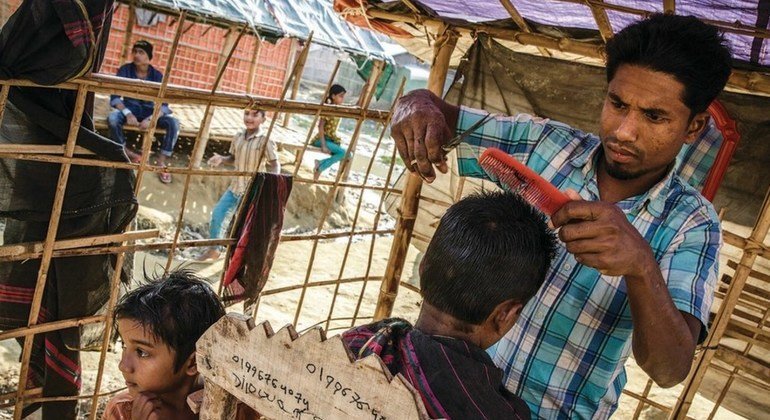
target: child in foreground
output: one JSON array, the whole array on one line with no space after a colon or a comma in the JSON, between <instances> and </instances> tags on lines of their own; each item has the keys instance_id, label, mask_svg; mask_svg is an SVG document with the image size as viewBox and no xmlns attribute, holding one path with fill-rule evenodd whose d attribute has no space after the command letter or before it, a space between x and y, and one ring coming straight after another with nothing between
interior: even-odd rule
<instances>
[{"instance_id":1,"label":"child in foreground","mask_svg":"<svg viewBox=\"0 0 770 420\"><path fill-rule=\"evenodd\" d=\"M108 403L103 416L103 420L146 419L198 419L187 403L188 396L202 390L203 383L196 366L195 351L196 342L207 329L225 314L223 305L208 284L188 271L176 271L131 291L122 298L114 312L115 324L123 343L123 350L119 368L124 377L128 390L113 397ZM198 393L197 398L203 395Z\"/></svg>"},{"instance_id":2,"label":"child in foreground","mask_svg":"<svg viewBox=\"0 0 770 420\"><path fill-rule=\"evenodd\" d=\"M355 328L343 333L343 340L358 358L377 353L393 374L401 373L418 391L431 418L460 419L482 418L499 419L530 419L530 411L522 399L506 390L502 383L503 371L495 365L485 350L494 344L512 328L524 306L535 294L542 284L554 254L555 236L545 223L544 216L518 197L508 192L494 192L468 196L451 206L443 217L426 251L419 270L423 301L418 319L414 326L402 319L394 318Z\"/></svg>"}]
</instances>

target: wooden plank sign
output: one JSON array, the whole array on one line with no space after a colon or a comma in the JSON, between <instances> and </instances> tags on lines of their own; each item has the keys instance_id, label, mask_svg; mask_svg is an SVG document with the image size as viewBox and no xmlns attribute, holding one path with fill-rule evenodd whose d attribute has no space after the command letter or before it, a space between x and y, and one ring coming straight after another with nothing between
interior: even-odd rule
<instances>
[{"instance_id":1,"label":"wooden plank sign","mask_svg":"<svg viewBox=\"0 0 770 420\"><path fill-rule=\"evenodd\" d=\"M299 337L291 324L274 333L269 323L265 322L255 327L250 318L235 314L228 314L211 327L197 343L197 366L205 381L205 396L201 412L201 419L222 419L232 417L234 404L232 396L267 418L280 419L362 419L383 420L428 419L420 396L400 374L393 377L378 356L374 355L355 361L339 335L326 339L321 328L312 329Z\"/></svg>"}]
</instances>

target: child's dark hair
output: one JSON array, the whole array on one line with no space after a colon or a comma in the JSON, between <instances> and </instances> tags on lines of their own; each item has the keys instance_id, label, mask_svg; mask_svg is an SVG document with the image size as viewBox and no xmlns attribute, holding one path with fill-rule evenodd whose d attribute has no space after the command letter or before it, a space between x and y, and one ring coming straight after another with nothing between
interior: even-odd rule
<instances>
[{"instance_id":1,"label":"child's dark hair","mask_svg":"<svg viewBox=\"0 0 770 420\"><path fill-rule=\"evenodd\" d=\"M243 110L245 111L254 111L261 115L264 119L266 117L266 113L263 109L251 107L248 107Z\"/></svg>"},{"instance_id":2,"label":"child's dark hair","mask_svg":"<svg viewBox=\"0 0 770 420\"><path fill-rule=\"evenodd\" d=\"M658 13L623 29L607 42L606 48L607 60L606 70L608 82L612 80L619 66L625 64L635 65L672 76L685 86L682 101L691 110L691 118L696 114L704 112L725 86L731 72L731 56L723 36L716 27L707 24L692 16L671 15Z\"/></svg>"},{"instance_id":3,"label":"child's dark hair","mask_svg":"<svg viewBox=\"0 0 770 420\"><path fill-rule=\"evenodd\" d=\"M547 226L543 215L513 193L500 191L477 193L464 198L450 207L442 218L425 254L420 267L420 282L422 296L427 303L461 321L476 325L482 323L501 302L511 299L524 304L535 294L542 284L555 252L555 235Z\"/></svg>"},{"instance_id":4,"label":"child's dark hair","mask_svg":"<svg viewBox=\"0 0 770 420\"><path fill-rule=\"evenodd\" d=\"M346 93L347 92L345 88L341 85L337 84L333 84L331 87L325 100L326 103L331 103L332 99L332 96L342 93Z\"/></svg>"},{"instance_id":5,"label":"child's dark hair","mask_svg":"<svg viewBox=\"0 0 770 420\"><path fill-rule=\"evenodd\" d=\"M165 276L148 282L123 296L114 311L114 320L131 319L139 323L158 340L163 342L175 351L174 371L178 371L193 352L197 341L207 329L225 314L225 310L220 300L206 281L198 277L188 270L177 270L169 273Z\"/></svg>"}]
</instances>

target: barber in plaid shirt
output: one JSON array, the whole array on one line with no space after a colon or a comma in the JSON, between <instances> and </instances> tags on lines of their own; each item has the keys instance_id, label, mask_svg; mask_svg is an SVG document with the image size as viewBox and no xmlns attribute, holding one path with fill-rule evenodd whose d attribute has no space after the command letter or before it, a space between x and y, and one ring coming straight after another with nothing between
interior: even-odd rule
<instances>
[{"instance_id":1,"label":"barber in plaid shirt","mask_svg":"<svg viewBox=\"0 0 770 420\"><path fill-rule=\"evenodd\" d=\"M492 359L505 371L505 386L527 402L534 416L545 418L605 418L611 416L626 380L623 366L629 354L660 387L671 387L687 378L696 345L704 339L716 279L721 233L718 218L711 204L676 173L677 156L683 145L693 143L708 123L707 107L723 88L730 74L730 53L717 29L691 17L658 14L625 28L607 43L608 90L601 115L600 136L587 134L563 124L527 115L498 117L481 128L458 147L458 165L461 176L487 177L476 159L486 147L497 147L520 159L574 199L551 217L562 243L541 290L525 308L515 327L499 342ZM414 91L401 99L395 111L391 129L401 155L411 171L417 171L429 182L435 178L434 166L443 173L447 168L442 145L484 116L487 112L449 105L428 91Z\"/></svg>"}]
</instances>

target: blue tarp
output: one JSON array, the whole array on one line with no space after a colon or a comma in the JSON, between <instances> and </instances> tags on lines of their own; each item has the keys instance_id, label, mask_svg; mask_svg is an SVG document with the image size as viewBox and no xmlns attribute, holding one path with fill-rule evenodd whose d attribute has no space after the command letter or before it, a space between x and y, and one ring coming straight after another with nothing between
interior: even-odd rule
<instances>
[{"instance_id":1,"label":"blue tarp","mask_svg":"<svg viewBox=\"0 0 770 420\"><path fill-rule=\"evenodd\" d=\"M769 29L770 1L764 0L740 0L727 2L723 0L678 0L675 4L677 15L692 15L705 20L734 23L738 22L749 28ZM598 30L597 24L588 5L550 0L510 0L514 7L527 21L558 27ZM476 23L511 19L510 15L498 0L420 0L414 1L417 5L432 11L440 17L458 19ZM763 66L770 66L770 43L767 39L759 38L746 34L732 33L728 31L725 35L730 45L734 58L740 61ZM663 0L607 0L606 3L649 12L663 12ZM606 11L614 33L642 17L639 14L610 10ZM381 3L394 3L389 1Z\"/></svg>"}]
</instances>

